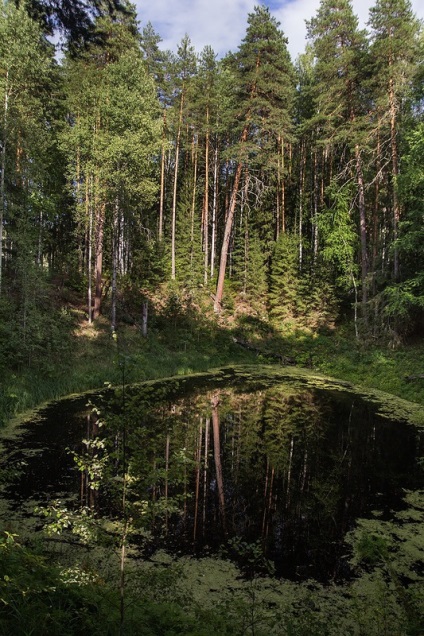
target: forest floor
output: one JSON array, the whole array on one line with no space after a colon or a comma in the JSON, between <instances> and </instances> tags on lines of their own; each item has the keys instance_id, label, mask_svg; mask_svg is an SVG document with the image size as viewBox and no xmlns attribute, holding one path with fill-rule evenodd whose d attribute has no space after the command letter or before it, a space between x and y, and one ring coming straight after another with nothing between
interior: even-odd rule
<instances>
[{"instance_id":1,"label":"forest floor","mask_svg":"<svg viewBox=\"0 0 424 636\"><path fill-rule=\"evenodd\" d=\"M346 325L316 329L298 328L292 323L284 329L274 326L264 316L228 311L219 318L197 306L180 304L178 299L170 300L166 306L151 316L147 338L142 336L140 326L132 319L121 323L116 333L112 335L107 317L100 317L94 324L89 324L83 311L77 307L72 308L73 329L69 337L68 354L53 360L37 373L30 367L18 369L6 377L0 403L0 413L4 421L46 401L74 393L102 388L106 384L118 385L171 376L201 372L231 364L260 364L293 365L310 368L323 375L351 382L360 386L378 389L424 405L424 339L393 346L356 337L352 326Z\"/></svg>"}]
</instances>

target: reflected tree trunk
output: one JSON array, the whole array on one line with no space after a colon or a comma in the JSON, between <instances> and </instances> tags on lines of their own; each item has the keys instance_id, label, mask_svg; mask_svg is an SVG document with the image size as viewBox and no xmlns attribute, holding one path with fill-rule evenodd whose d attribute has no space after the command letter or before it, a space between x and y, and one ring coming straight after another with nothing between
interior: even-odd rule
<instances>
[{"instance_id":1,"label":"reflected tree trunk","mask_svg":"<svg viewBox=\"0 0 424 636\"><path fill-rule=\"evenodd\" d=\"M197 535L198 515L199 503L200 481L200 471L201 457L203 430L202 420L199 427L199 432L195 458L196 466L195 494L195 507L194 516L193 539L193 543L195 543Z\"/></svg>"},{"instance_id":2,"label":"reflected tree trunk","mask_svg":"<svg viewBox=\"0 0 424 636\"><path fill-rule=\"evenodd\" d=\"M286 501L286 507L288 508L290 504L290 495L291 485L292 465L294 449L294 438L292 435L290 445L289 461L287 475Z\"/></svg>"},{"instance_id":3,"label":"reflected tree trunk","mask_svg":"<svg viewBox=\"0 0 424 636\"><path fill-rule=\"evenodd\" d=\"M94 487L90 478L88 467L86 469L81 471L80 488L80 500L81 506L86 506L92 509L96 508L98 501L97 492L97 488ZM91 412L87 414L86 423L86 440L90 441L99 435L98 417L95 413ZM82 456L85 457L85 461L88 462L93 459L93 456L95 452L89 445L86 445L82 452Z\"/></svg>"},{"instance_id":4,"label":"reflected tree trunk","mask_svg":"<svg viewBox=\"0 0 424 636\"><path fill-rule=\"evenodd\" d=\"M165 482L164 487L165 509L165 529L167 533L168 527L168 483L169 463L170 441L170 434L168 433L166 438L165 459Z\"/></svg>"},{"instance_id":5,"label":"reflected tree trunk","mask_svg":"<svg viewBox=\"0 0 424 636\"><path fill-rule=\"evenodd\" d=\"M211 418L207 417L205 423L205 434L204 457L204 463L203 486L203 534L205 534L206 518L207 489L207 479L208 467L209 437L210 423L210 419Z\"/></svg>"},{"instance_id":6,"label":"reflected tree trunk","mask_svg":"<svg viewBox=\"0 0 424 636\"><path fill-rule=\"evenodd\" d=\"M305 447L304 456L303 471L302 475L301 490L302 494L305 490L307 485L308 467L308 450L307 446Z\"/></svg>"},{"instance_id":7,"label":"reflected tree trunk","mask_svg":"<svg viewBox=\"0 0 424 636\"><path fill-rule=\"evenodd\" d=\"M263 519L262 530L262 537L264 543L267 538L269 533L269 529L271 522L271 511L273 499L273 488L274 484L275 470L273 467L267 466L266 487L268 491L267 496L265 496L265 502Z\"/></svg>"},{"instance_id":8,"label":"reflected tree trunk","mask_svg":"<svg viewBox=\"0 0 424 636\"><path fill-rule=\"evenodd\" d=\"M220 515L225 535L227 531L226 526L225 503L223 473L222 469L221 454L220 429L220 422L218 409L219 399L218 394L212 397L212 420L214 449L214 456L216 476Z\"/></svg>"},{"instance_id":9,"label":"reflected tree trunk","mask_svg":"<svg viewBox=\"0 0 424 636\"><path fill-rule=\"evenodd\" d=\"M146 338L147 337L148 329L148 299L144 299L142 303L142 336Z\"/></svg>"},{"instance_id":10,"label":"reflected tree trunk","mask_svg":"<svg viewBox=\"0 0 424 636\"><path fill-rule=\"evenodd\" d=\"M265 478L264 495L264 506L262 524L262 538L264 539L266 536L266 529L267 515L268 509L267 502L269 479L269 459L267 458Z\"/></svg>"}]
</instances>

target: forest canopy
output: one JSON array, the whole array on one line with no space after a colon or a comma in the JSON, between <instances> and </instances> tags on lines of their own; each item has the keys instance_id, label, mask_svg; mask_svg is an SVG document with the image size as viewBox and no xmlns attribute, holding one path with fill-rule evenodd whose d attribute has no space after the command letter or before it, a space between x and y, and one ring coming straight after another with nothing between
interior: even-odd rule
<instances>
[{"instance_id":1,"label":"forest canopy","mask_svg":"<svg viewBox=\"0 0 424 636\"><path fill-rule=\"evenodd\" d=\"M197 52L186 35L175 53L161 49L161 37L150 24L138 25L133 5L127 2L2 2L0 5L0 310L5 340L1 356L26 365L41 353L46 342L60 344L57 326L65 319L52 291L65 287L78 293L90 324L104 312L115 331L119 320L147 320L147 307L173 290L205 294L218 315L241 304L248 313L270 321L279 329L295 324L317 329L343 318L354 321L357 338L380 337L396 340L421 331L424 296L423 243L424 134L423 103L423 31L407 0L378 0L370 10L368 30L361 30L349 0L323 0L307 25L308 45L296 61L290 60L285 33L266 7L258 5L248 17L246 33L237 50L220 59L209 46ZM56 28L66 37L60 62L47 36Z\"/></svg>"}]
</instances>

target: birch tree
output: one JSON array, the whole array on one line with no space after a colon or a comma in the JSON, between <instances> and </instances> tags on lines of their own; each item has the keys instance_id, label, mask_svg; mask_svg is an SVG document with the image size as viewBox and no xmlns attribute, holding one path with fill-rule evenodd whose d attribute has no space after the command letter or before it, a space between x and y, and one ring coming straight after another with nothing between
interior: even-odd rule
<instances>
[{"instance_id":1,"label":"birch tree","mask_svg":"<svg viewBox=\"0 0 424 636\"><path fill-rule=\"evenodd\" d=\"M73 88L69 94L68 101L70 126L63 136L63 143L68 152L71 186L76 202L82 213L82 229L87 242L86 260L89 281L93 265L90 255L92 244L94 253L94 309L90 304L91 293L89 288L89 320L99 316L103 289L103 270L105 231L112 241L109 260L112 283L112 305L116 308L116 279L119 260L124 269L123 248L127 253L127 263L134 233L139 232L143 206L150 204L156 192L156 160L159 110L153 79L147 75L137 43L124 25L110 25L110 45L108 50L92 48L83 59L69 62L68 79ZM116 323L115 308L112 312L113 329Z\"/></svg>"},{"instance_id":2,"label":"birch tree","mask_svg":"<svg viewBox=\"0 0 424 636\"><path fill-rule=\"evenodd\" d=\"M5 233L10 240L12 226L22 220L29 209L22 201L17 205L19 193L31 183L32 191L38 190L38 200L43 199L42 157L47 157L49 140L51 136L46 127L46 122L50 117L47 105L49 101L54 73L53 50L45 40L39 28L27 15L23 8L17 9L10 3L0 5L0 101L1 107L0 136L0 294L2 287Z\"/></svg>"}]
</instances>

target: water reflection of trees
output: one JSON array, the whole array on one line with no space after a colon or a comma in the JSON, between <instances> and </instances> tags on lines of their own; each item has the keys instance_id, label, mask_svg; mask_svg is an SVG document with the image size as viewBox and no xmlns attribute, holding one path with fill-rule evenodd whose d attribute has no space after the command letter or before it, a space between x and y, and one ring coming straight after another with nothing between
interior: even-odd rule
<instances>
[{"instance_id":1,"label":"water reflection of trees","mask_svg":"<svg viewBox=\"0 0 424 636\"><path fill-rule=\"evenodd\" d=\"M232 537L241 537L248 542L260 541L265 555L274 560L279 571L292 576L337 576L343 536L356 516L365 512L370 503L370 495L389 481L397 479L400 465L394 466L393 474L387 473L389 456L396 454L390 435L365 404L305 389L300 391L287 384L248 394L231 389L209 391L201 395L157 402L134 399L126 405L126 411L106 418L107 424L99 433L104 439L109 459L108 478L104 479L100 499L111 514L119 514L119 476L122 472L123 443L128 460L128 489L127 502L134 527L143 533L147 531L174 549L194 550L215 549ZM123 426L127 434L123 442Z\"/></svg>"}]
</instances>

